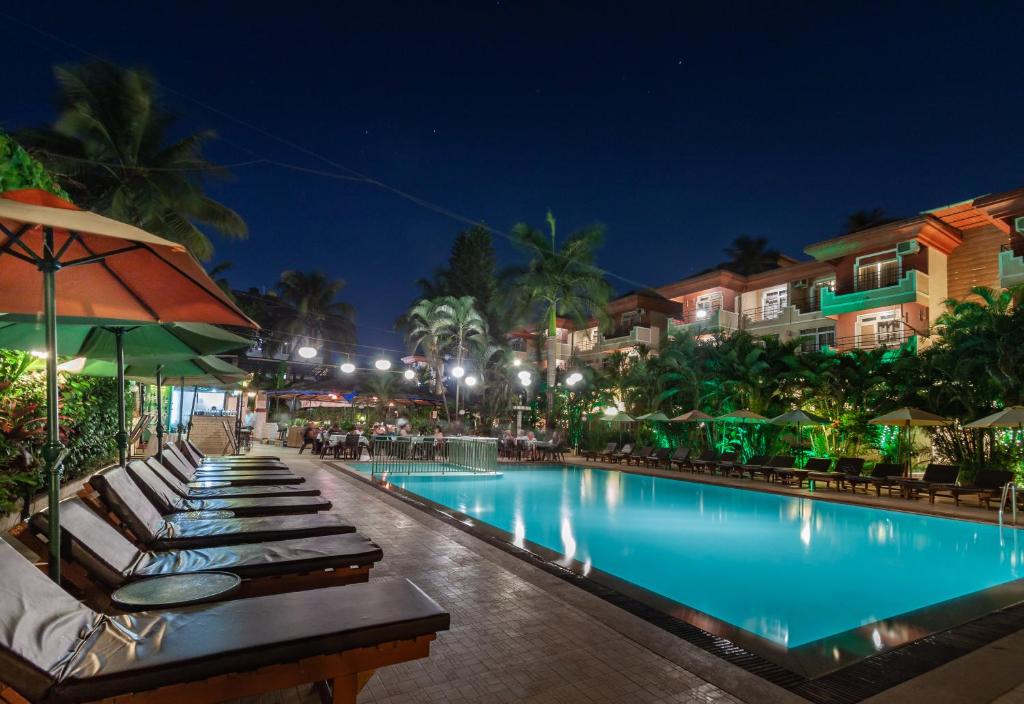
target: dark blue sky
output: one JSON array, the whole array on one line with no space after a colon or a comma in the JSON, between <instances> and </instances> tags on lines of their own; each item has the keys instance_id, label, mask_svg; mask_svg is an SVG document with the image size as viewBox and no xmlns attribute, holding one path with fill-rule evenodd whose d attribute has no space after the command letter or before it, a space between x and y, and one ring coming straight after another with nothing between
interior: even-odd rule
<instances>
[{"instance_id":1,"label":"dark blue sky","mask_svg":"<svg viewBox=\"0 0 1024 704\"><path fill-rule=\"evenodd\" d=\"M540 225L551 206L564 231L598 220L609 228L601 261L619 290L666 283L721 261L721 249L739 233L765 236L786 253L800 255L803 244L837 234L847 213L866 206L904 215L972 196L1024 185L1024 112L1021 3L617 3L581 2L327 3L121 3L111 2L9 4L3 12L119 64L148 67L171 90L166 100L182 117L182 129L215 128L222 136L210 155L229 164L258 156L333 172L339 169L243 125L240 120L360 172L504 231L523 219ZM460 223L368 185L260 165L238 168L234 182L215 185L213 194L241 212L251 227L250 240L237 245L218 240L215 261L232 260L235 286L270 285L285 268L318 268L349 281L344 298L358 307L361 343L390 349L400 344L387 330L416 293L414 281L442 263ZM84 61L82 52L5 21L5 72L0 127L8 130L51 119L52 63ZM498 251L506 261L517 255L501 241Z\"/></svg>"}]
</instances>

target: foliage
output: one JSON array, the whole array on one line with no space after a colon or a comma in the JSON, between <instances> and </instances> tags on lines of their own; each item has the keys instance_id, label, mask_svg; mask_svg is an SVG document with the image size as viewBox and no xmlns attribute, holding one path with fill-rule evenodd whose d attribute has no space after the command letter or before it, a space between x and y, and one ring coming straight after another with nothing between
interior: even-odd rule
<instances>
[{"instance_id":1,"label":"foliage","mask_svg":"<svg viewBox=\"0 0 1024 704\"><path fill-rule=\"evenodd\" d=\"M319 271L305 272L291 270L283 272L277 287L283 307L279 306L274 315L280 329L298 338L295 349L306 341L312 346L323 350L325 361L330 351L338 353L350 351L356 340L355 313L351 305L335 300L346 284L342 279L330 279Z\"/></svg>"},{"instance_id":2,"label":"foliage","mask_svg":"<svg viewBox=\"0 0 1024 704\"><path fill-rule=\"evenodd\" d=\"M845 221L843 232L847 234L874 227L898 221L901 218L889 217L882 208L877 207L870 209L860 209L848 215Z\"/></svg>"},{"instance_id":3,"label":"foliage","mask_svg":"<svg viewBox=\"0 0 1024 704\"><path fill-rule=\"evenodd\" d=\"M240 238L247 235L247 225L237 213L204 193L204 184L211 178L228 176L227 170L208 161L203 155L203 146L216 135L211 131L196 132L170 143L166 140L175 120L160 101L157 82L144 70L122 68L100 61L78 66L57 66L54 70L60 89L57 101L58 116L51 127L25 130L16 135L21 143L55 175L79 206L131 224L187 246L199 259L208 259L214 251L211 242L197 225L206 224L227 237Z\"/></svg>"},{"instance_id":4,"label":"foliage","mask_svg":"<svg viewBox=\"0 0 1024 704\"><path fill-rule=\"evenodd\" d=\"M69 196L53 179L42 164L27 153L20 145L7 135L0 131L0 192L24 189L38 189L46 191L67 200Z\"/></svg>"},{"instance_id":5,"label":"foliage","mask_svg":"<svg viewBox=\"0 0 1024 704\"><path fill-rule=\"evenodd\" d=\"M777 250L769 248L767 239L762 237L751 237L747 235L741 235L734 240L731 245L722 251L730 258L719 267L743 275L750 275L773 269L778 268L780 254Z\"/></svg>"}]
</instances>

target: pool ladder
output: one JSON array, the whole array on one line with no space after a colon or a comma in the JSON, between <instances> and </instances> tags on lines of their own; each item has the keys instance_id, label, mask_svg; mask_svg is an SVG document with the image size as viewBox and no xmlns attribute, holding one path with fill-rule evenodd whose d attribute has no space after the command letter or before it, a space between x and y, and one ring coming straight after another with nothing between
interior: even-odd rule
<instances>
[{"instance_id":1,"label":"pool ladder","mask_svg":"<svg viewBox=\"0 0 1024 704\"><path fill-rule=\"evenodd\" d=\"M1017 520L1017 487L1015 482L1012 481L1003 486L998 516L1000 526L1004 525L1004 512L1008 494L1012 501L1011 507L1012 517L1012 524L1016 526Z\"/></svg>"}]
</instances>

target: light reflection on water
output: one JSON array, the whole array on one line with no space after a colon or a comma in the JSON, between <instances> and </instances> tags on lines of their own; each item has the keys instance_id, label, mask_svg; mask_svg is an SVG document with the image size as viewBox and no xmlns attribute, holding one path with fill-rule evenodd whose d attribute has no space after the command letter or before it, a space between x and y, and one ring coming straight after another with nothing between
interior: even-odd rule
<instances>
[{"instance_id":1,"label":"light reflection on water","mask_svg":"<svg viewBox=\"0 0 1024 704\"><path fill-rule=\"evenodd\" d=\"M513 469L496 478L391 474L389 481L416 494L485 521L511 534L515 545L540 544L590 568L606 572L790 647L1016 579L1021 559L1019 532L1006 528L840 504L604 470L538 466L530 469Z\"/></svg>"}]
</instances>

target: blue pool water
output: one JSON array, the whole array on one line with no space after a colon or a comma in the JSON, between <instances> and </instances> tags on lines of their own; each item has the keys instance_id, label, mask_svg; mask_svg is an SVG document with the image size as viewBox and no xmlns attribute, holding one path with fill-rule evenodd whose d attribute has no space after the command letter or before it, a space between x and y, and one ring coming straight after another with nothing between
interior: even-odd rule
<instances>
[{"instance_id":1,"label":"blue pool water","mask_svg":"<svg viewBox=\"0 0 1024 704\"><path fill-rule=\"evenodd\" d=\"M847 630L1017 579L1022 557L1016 530L1003 529L1002 543L998 526L959 521L605 470L574 467L540 466L529 469L509 469L500 477L389 475L386 480L399 487L509 532L520 546L530 541L792 649ZM360 472L369 472L369 466L355 466Z\"/></svg>"}]
</instances>

